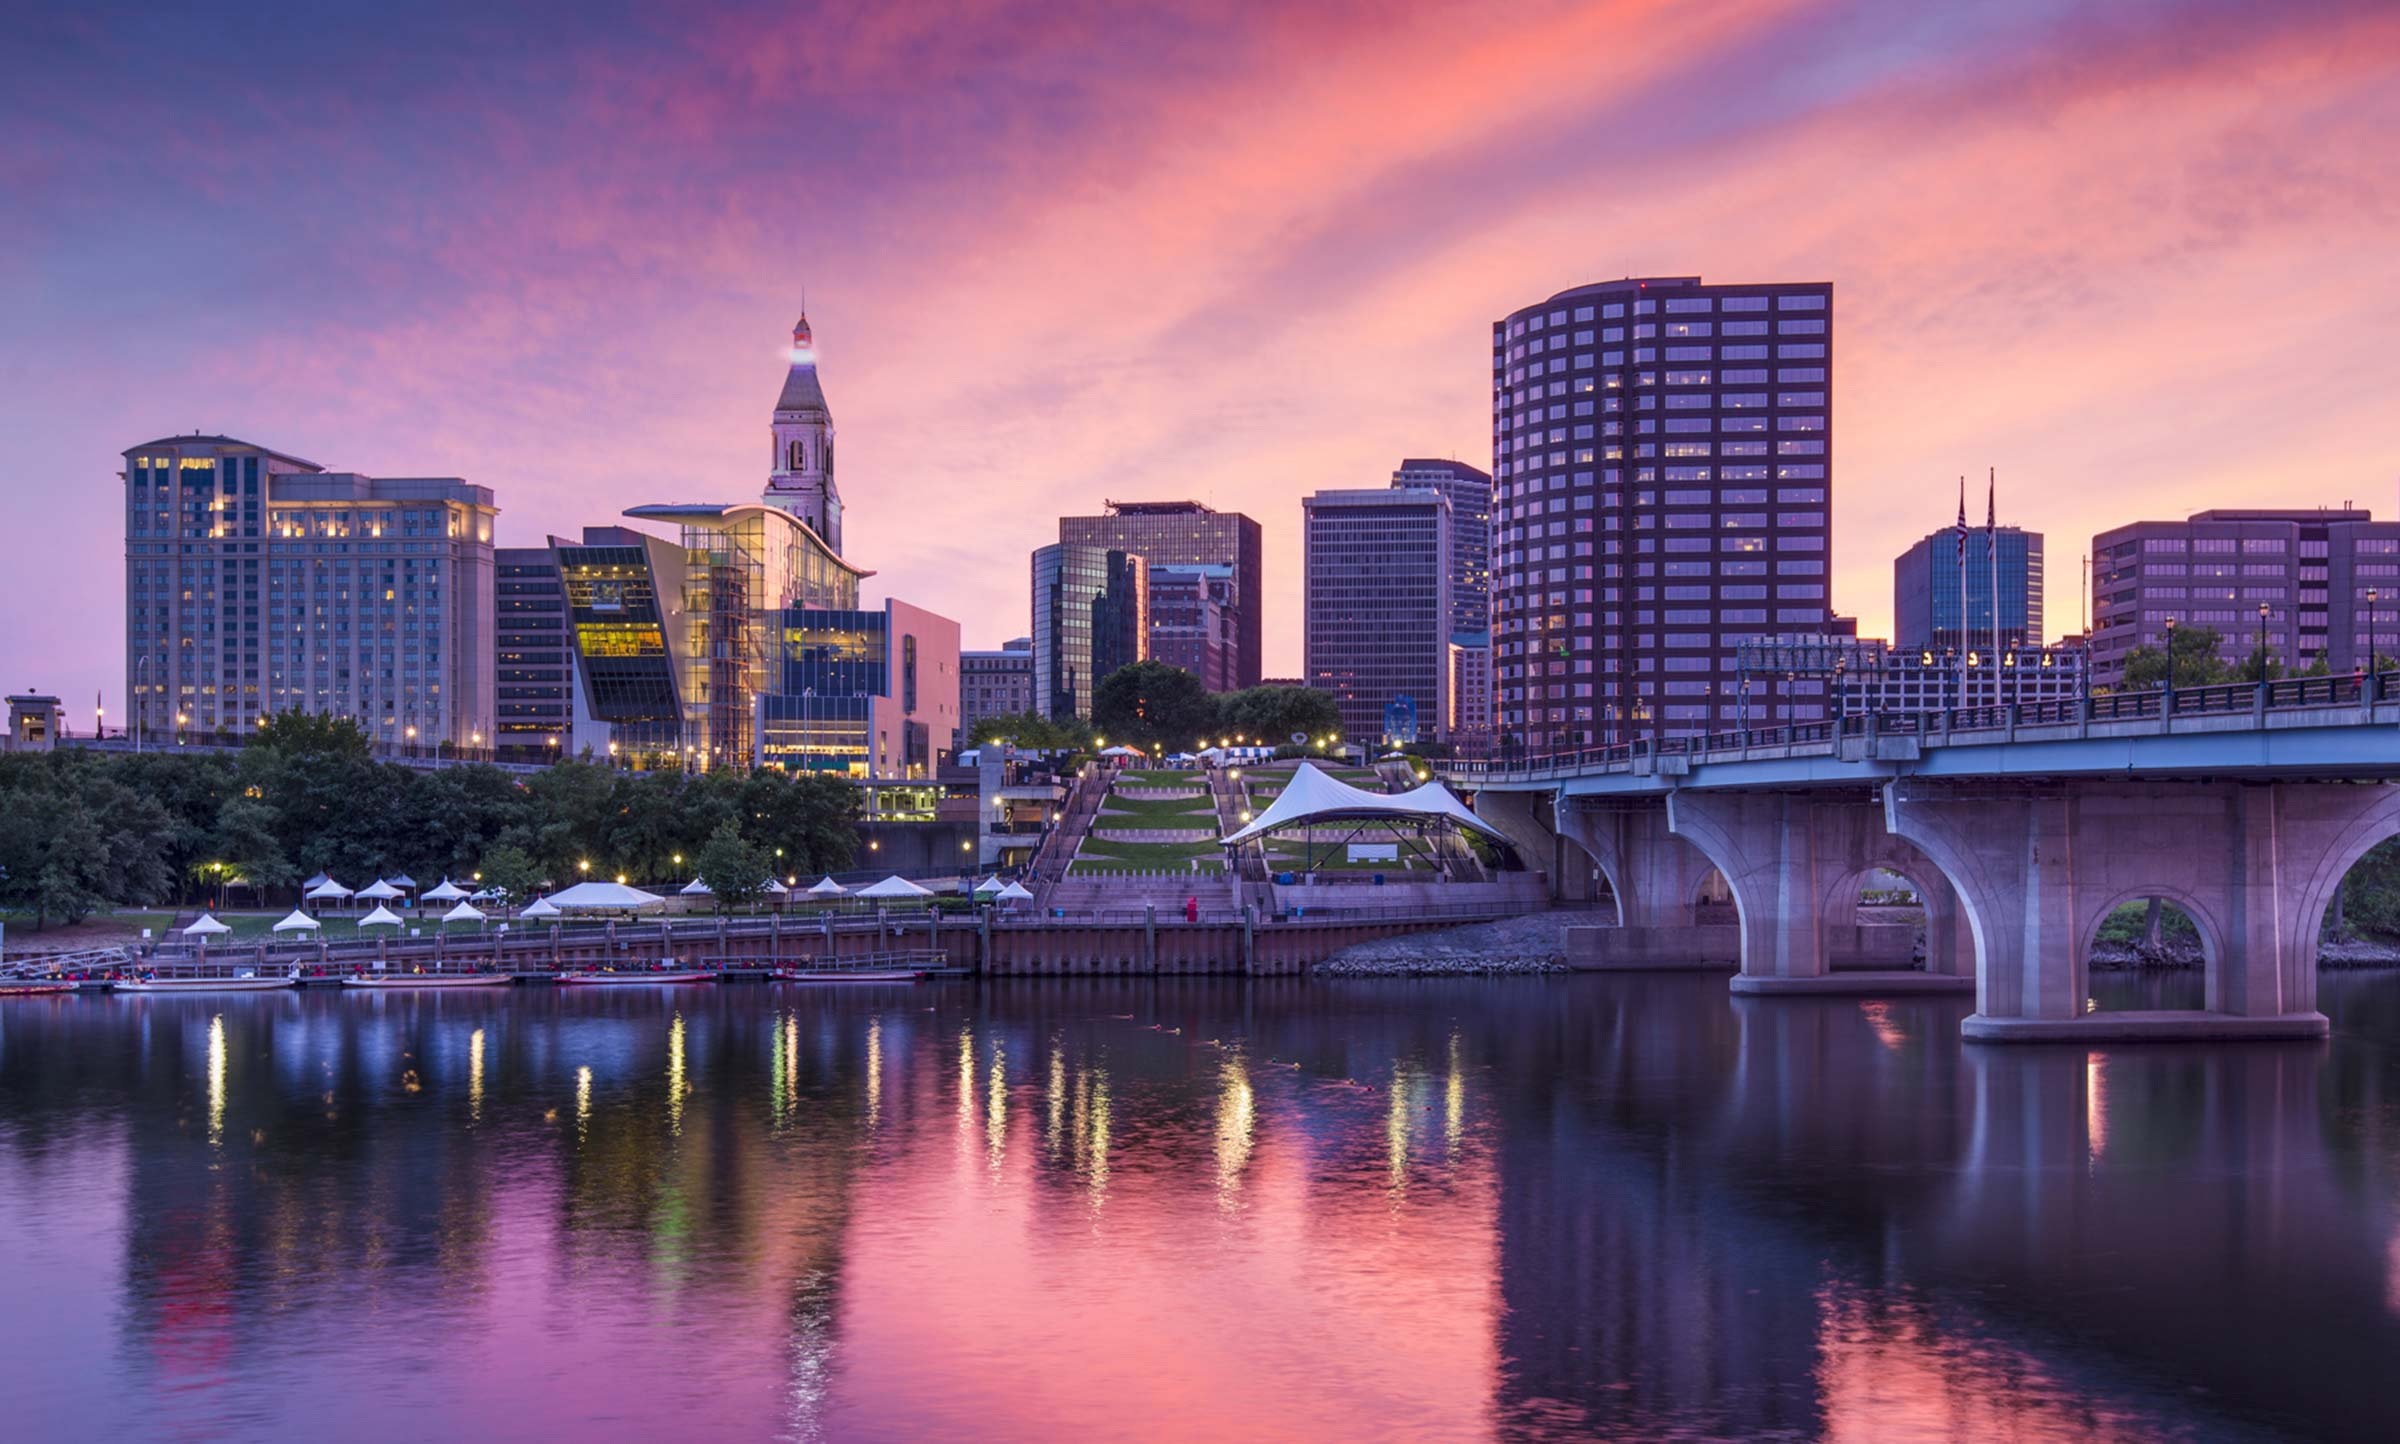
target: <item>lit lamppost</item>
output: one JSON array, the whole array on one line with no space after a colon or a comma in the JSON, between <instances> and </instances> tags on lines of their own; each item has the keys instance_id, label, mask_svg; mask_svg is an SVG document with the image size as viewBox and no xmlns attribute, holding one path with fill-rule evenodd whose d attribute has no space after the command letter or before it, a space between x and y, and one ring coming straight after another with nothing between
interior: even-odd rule
<instances>
[{"instance_id":1,"label":"lit lamppost","mask_svg":"<svg viewBox=\"0 0 2400 1444\"><path fill-rule=\"evenodd\" d=\"M2165 690L2172 692L2176 680L2177 664L2175 645L2177 622L2176 617L2170 616L2165 621L2166 649L2166 671L2164 683Z\"/></svg>"},{"instance_id":2,"label":"lit lamppost","mask_svg":"<svg viewBox=\"0 0 2400 1444\"><path fill-rule=\"evenodd\" d=\"M2256 654L2256 668L2257 674L2254 680L2263 686L2267 679L2266 629L2270 609L2268 604L2262 601L2257 608L2258 622L2258 636Z\"/></svg>"},{"instance_id":3,"label":"lit lamppost","mask_svg":"<svg viewBox=\"0 0 2400 1444\"><path fill-rule=\"evenodd\" d=\"M2358 669L2362 674L2375 670L2378 664L2377 653L2379 638L2377 634L2379 589L2370 586L2366 592L2369 614L2369 630L2367 656L2362 666Z\"/></svg>"}]
</instances>

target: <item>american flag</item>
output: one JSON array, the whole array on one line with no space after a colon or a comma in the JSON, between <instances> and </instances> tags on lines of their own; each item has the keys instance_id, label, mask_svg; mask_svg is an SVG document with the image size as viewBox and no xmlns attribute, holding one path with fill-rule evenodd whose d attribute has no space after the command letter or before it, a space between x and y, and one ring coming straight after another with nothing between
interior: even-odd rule
<instances>
[{"instance_id":1,"label":"american flag","mask_svg":"<svg viewBox=\"0 0 2400 1444\"><path fill-rule=\"evenodd\" d=\"M1964 568L1969 530L1965 505L1964 476L1960 480L1959 500L1956 527L1956 555L1959 566Z\"/></svg>"}]
</instances>

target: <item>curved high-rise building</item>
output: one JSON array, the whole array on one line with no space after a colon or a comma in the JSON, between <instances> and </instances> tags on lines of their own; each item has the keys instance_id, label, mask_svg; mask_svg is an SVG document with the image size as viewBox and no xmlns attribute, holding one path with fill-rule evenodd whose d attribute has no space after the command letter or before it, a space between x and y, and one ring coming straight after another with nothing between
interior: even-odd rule
<instances>
[{"instance_id":1,"label":"curved high-rise building","mask_svg":"<svg viewBox=\"0 0 2400 1444\"><path fill-rule=\"evenodd\" d=\"M1771 634L1819 634L1829 626L1832 288L1829 283L1706 285L1696 276L1612 281L1566 290L1494 322L1493 652L1496 728L1503 745L1545 752L1640 738L1778 725L1825 716L1822 681L1783 682L1745 698L1737 657L1740 640Z\"/></svg>"}]
</instances>

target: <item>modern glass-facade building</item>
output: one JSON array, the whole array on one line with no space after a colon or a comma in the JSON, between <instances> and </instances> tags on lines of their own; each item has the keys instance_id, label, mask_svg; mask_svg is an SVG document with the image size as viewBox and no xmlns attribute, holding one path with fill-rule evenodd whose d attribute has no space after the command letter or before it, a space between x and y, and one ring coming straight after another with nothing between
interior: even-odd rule
<instances>
[{"instance_id":1,"label":"modern glass-facade building","mask_svg":"<svg viewBox=\"0 0 2400 1444\"><path fill-rule=\"evenodd\" d=\"M1454 533L1448 497L1438 490L1322 490L1304 499L1304 663L1306 684L1335 698L1346 736L1355 740L1386 737L1396 726L1411 735L1390 738L1396 742L1448 736Z\"/></svg>"},{"instance_id":2,"label":"modern glass-facade building","mask_svg":"<svg viewBox=\"0 0 2400 1444\"><path fill-rule=\"evenodd\" d=\"M1493 324L1494 435L1493 604L1496 727L1504 741L1538 753L1643 736L1697 734L1735 723L1741 710L1736 652L1742 636L1819 630L1829 623L1832 292L1830 284L1705 285L1697 276L1612 281L1572 288ZM1824 717L1822 686L1777 698L1753 725Z\"/></svg>"},{"instance_id":3,"label":"modern glass-facade building","mask_svg":"<svg viewBox=\"0 0 2400 1444\"><path fill-rule=\"evenodd\" d=\"M1142 556L1116 548L1063 542L1035 550L1031 560L1032 618L1032 688L1036 710L1049 719L1091 718L1093 687L1118 668L1146 659L1149 628L1147 564Z\"/></svg>"},{"instance_id":4,"label":"modern glass-facade building","mask_svg":"<svg viewBox=\"0 0 2400 1444\"><path fill-rule=\"evenodd\" d=\"M1994 584L1998 586L1997 618L2003 647L2037 646L2043 637L2043 537L2014 527L1972 528L1965 534L1962 569L1960 535L1955 526L1926 536L1895 560L1894 646L1906 650L1980 648L1989 651L1994 641Z\"/></svg>"},{"instance_id":5,"label":"modern glass-facade building","mask_svg":"<svg viewBox=\"0 0 2400 1444\"><path fill-rule=\"evenodd\" d=\"M2205 626L2219 632L2221 660L2240 664L2257 648L2262 630L2270 656L2295 671L2323 662L2336 673L2357 670L2372 656L2400 653L2400 522L2376 521L2367 510L2218 510L2200 512L2181 522L2141 521L2097 535L2092 550L2094 613L2091 640L2093 684L2112 688L2122 685L2125 658L2136 646L2166 647L2168 624Z\"/></svg>"},{"instance_id":6,"label":"modern glass-facade building","mask_svg":"<svg viewBox=\"0 0 2400 1444\"><path fill-rule=\"evenodd\" d=\"M264 715L290 708L351 718L381 745L488 746L494 730L493 529L497 511L490 490L455 478L380 478L326 471L316 464L228 436L165 437L124 451L128 730L155 740L253 730Z\"/></svg>"},{"instance_id":7,"label":"modern glass-facade building","mask_svg":"<svg viewBox=\"0 0 2400 1444\"><path fill-rule=\"evenodd\" d=\"M518 759L538 760L563 755L570 746L573 726L573 636L555 550L545 547L495 549L496 719L492 745Z\"/></svg>"},{"instance_id":8,"label":"modern glass-facade building","mask_svg":"<svg viewBox=\"0 0 2400 1444\"><path fill-rule=\"evenodd\" d=\"M1490 621L1490 534L1493 490L1491 476L1479 469L1453 460L1405 458L1391 479L1393 489L1439 490L1450 502L1452 523L1452 631L1460 633L1488 632Z\"/></svg>"},{"instance_id":9,"label":"modern glass-facade building","mask_svg":"<svg viewBox=\"0 0 2400 1444\"><path fill-rule=\"evenodd\" d=\"M1238 607L1232 570L1229 566L1172 566L1153 564L1149 567L1149 653L1151 658L1192 673L1211 692L1235 690L1239 643L1237 632Z\"/></svg>"},{"instance_id":10,"label":"modern glass-facade building","mask_svg":"<svg viewBox=\"0 0 2400 1444\"><path fill-rule=\"evenodd\" d=\"M1263 670L1263 545L1260 524L1243 514L1220 512L1196 502L1111 502L1105 515L1060 518L1059 542L1121 551L1142 557L1150 567L1222 566L1231 570L1234 687L1257 686Z\"/></svg>"},{"instance_id":11,"label":"modern glass-facade building","mask_svg":"<svg viewBox=\"0 0 2400 1444\"><path fill-rule=\"evenodd\" d=\"M959 627L955 622L901 602L889 601L879 610L788 608L781 617L781 662L776 687L758 698L760 764L795 770L838 772L863 779L929 779L952 755L960 723Z\"/></svg>"}]
</instances>

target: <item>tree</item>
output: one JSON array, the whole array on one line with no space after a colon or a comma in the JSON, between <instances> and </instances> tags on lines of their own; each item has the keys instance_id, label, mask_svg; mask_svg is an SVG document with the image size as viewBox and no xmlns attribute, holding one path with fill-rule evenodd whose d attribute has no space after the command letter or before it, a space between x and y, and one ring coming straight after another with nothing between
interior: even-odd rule
<instances>
[{"instance_id":1,"label":"tree","mask_svg":"<svg viewBox=\"0 0 2400 1444\"><path fill-rule=\"evenodd\" d=\"M1195 675L1157 660L1145 660L1117 669L1099 682L1093 693L1092 725L1095 731L1114 742L1179 749L1218 735L1216 703Z\"/></svg>"},{"instance_id":2,"label":"tree","mask_svg":"<svg viewBox=\"0 0 2400 1444\"><path fill-rule=\"evenodd\" d=\"M1261 686L1226 694L1218 698L1218 734L1254 738L1262 745L1283 745L1296 733L1312 738L1338 733L1342 727L1338 706L1331 695L1307 687Z\"/></svg>"},{"instance_id":3,"label":"tree","mask_svg":"<svg viewBox=\"0 0 2400 1444\"><path fill-rule=\"evenodd\" d=\"M2231 672L2220 657L2223 636L2211 626L2185 625L2171 632L2173 685L2180 688L2212 685L2227 681ZM2124 663L2124 690L2142 690L2160 687L2169 681L2169 654L2165 650L2145 645L2130 650Z\"/></svg>"},{"instance_id":4,"label":"tree","mask_svg":"<svg viewBox=\"0 0 2400 1444\"><path fill-rule=\"evenodd\" d=\"M772 860L766 850L744 839L737 824L729 820L720 824L701 847L696 860L698 877L706 883L721 907L743 906L763 895L772 876Z\"/></svg>"},{"instance_id":5,"label":"tree","mask_svg":"<svg viewBox=\"0 0 2400 1444\"><path fill-rule=\"evenodd\" d=\"M512 905L520 905L531 896L542 880L542 874L532 858L522 847L502 843L485 852L479 869L484 885L501 890Z\"/></svg>"},{"instance_id":6,"label":"tree","mask_svg":"<svg viewBox=\"0 0 2400 1444\"><path fill-rule=\"evenodd\" d=\"M312 713L295 708L271 714L248 739L245 748L264 748L289 754L322 753L364 761L372 755L371 739L359 723L349 717Z\"/></svg>"},{"instance_id":7,"label":"tree","mask_svg":"<svg viewBox=\"0 0 2400 1444\"><path fill-rule=\"evenodd\" d=\"M1037 751L1086 750L1094 745L1094 730L1077 718L1049 719L1034 712L1014 714L997 714L980 719L969 733L969 744L978 747L996 742L1012 743L1020 748Z\"/></svg>"}]
</instances>

